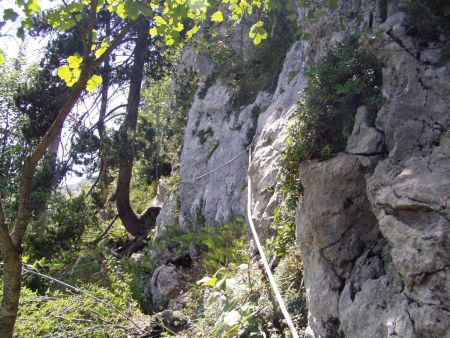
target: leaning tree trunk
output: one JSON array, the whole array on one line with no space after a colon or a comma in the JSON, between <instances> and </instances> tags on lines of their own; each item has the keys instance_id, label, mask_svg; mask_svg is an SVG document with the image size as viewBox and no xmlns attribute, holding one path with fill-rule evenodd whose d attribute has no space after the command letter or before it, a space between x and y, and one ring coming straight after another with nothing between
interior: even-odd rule
<instances>
[{"instance_id":1,"label":"leaning tree trunk","mask_svg":"<svg viewBox=\"0 0 450 338\"><path fill-rule=\"evenodd\" d=\"M150 209L139 216L133 209L130 202L130 187L135 154L134 145L135 134L137 126L138 112L140 103L141 91L146 54L149 43L148 26L148 22L142 22L137 29L137 37L134 52L134 62L130 78L130 86L127 107L127 114L124 122L121 128L121 132L125 141L122 146L121 157L116 194L116 204L119 217L127 231L132 235L136 237L140 237L146 234L149 230L147 224L146 219L149 212L153 211L153 215L155 219L158 211L157 208Z\"/></svg>"},{"instance_id":2,"label":"leaning tree trunk","mask_svg":"<svg viewBox=\"0 0 450 338\"><path fill-rule=\"evenodd\" d=\"M25 159L19 189L17 218L14 230L10 233L6 217L1 203L0 212L0 254L3 259L4 265L3 290L0 314L0 338L12 337L14 327L17 316L21 284L21 263L22 241L29 222L31 210L31 199L33 180L38 163L42 158L50 145L57 137L60 133L64 122L67 116L74 106L82 91L86 86L91 70L86 68L81 74L79 81L60 110L58 115L53 123L41 140L33 153Z\"/></svg>"},{"instance_id":3,"label":"leaning tree trunk","mask_svg":"<svg viewBox=\"0 0 450 338\"><path fill-rule=\"evenodd\" d=\"M0 312L0 338L11 337L13 333L14 324L16 319L18 308L18 295L20 294L21 282L21 263L19 254L9 235L9 229L1 198L0 195L0 238L5 239L6 240L0 240L0 250L4 265L3 269L4 273L3 294Z\"/></svg>"},{"instance_id":4,"label":"leaning tree trunk","mask_svg":"<svg viewBox=\"0 0 450 338\"><path fill-rule=\"evenodd\" d=\"M21 263L22 241L27 229L30 219L32 186L37 166L48 148L61 132L65 120L85 88L93 70L108 57L111 53L122 41L125 36L140 20L136 20L126 25L107 49L102 56L95 60L82 65L79 79L59 111L53 123L41 139L31 155L24 160L18 196L18 210L14 229L11 233L2 206L0 213L0 254L4 263L3 290L0 313L0 338L7 338L12 337L17 315L20 296L21 278ZM95 24L97 1L91 0L91 11L87 32L90 37ZM89 59L90 49L86 49L83 58L85 62Z\"/></svg>"},{"instance_id":5,"label":"leaning tree trunk","mask_svg":"<svg viewBox=\"0 0 450 338\"><path fill-rule=\"evenodd\" d=\"M107 200L109 187L109 159L110 155L105 146L106 144L106 133L105 120L108 103L108 98L110 83L110 68L109 57L105 59L104 66L105 71L103 77L103 84L101 94L101 102L98 121L97 124L97 128L100 140L100 163L99 174L100 196L99 201L102 208L105 206ZM111 35L111 29L110 25L111 15L108 11L106 14L106 37L109 39Z\"/></svg>"},{"instance_id":6,"label":"leaning tree trunk","mask_svg":"<svg viewBox=\"0 0 450 338\"><path fill-rule=\"evenodd\" d=\"M40 242L43 241L48 221L48 203L53 189L57 187L60 176L56 171L57 167L57 158L58 150L61 140L61 132L57 137L52 143L47 151L48 158L44 159L45 164L42 166L49 166L52 174L51 173L50 185L46 193L45 200L42 205L41 210L39 210L34 227L35 239Z\"/></svg>"}]
</instances>

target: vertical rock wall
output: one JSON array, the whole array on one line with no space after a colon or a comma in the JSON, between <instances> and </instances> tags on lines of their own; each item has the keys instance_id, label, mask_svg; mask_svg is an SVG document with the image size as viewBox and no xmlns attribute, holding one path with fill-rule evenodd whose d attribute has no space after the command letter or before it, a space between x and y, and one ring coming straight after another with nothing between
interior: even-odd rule
<instances>
[{"instance_id":1,"label":"vertical rock wall","mask_svg":"<svg viewBox=\"0 0 450 338\"><path fill-rule=\"evenodd\" d=\"M408 17L398 11L398 3L390 1L342 1L337 11L326 10L320 18L309 23L312 39L296 42L288 52L274 94L260 92L255 102L236 111L230 109L234 89L218 82L208 89L205 96L197 95L190 111L181 161L181 181L178 198L172 194L162 212L166 220L173 214L177 198L179 202L179 223L182 228L219 224L246 214L246 179L248 163L245 147L253 140L253 160L249 168L253 186L252 215L262 234L268 229L274 211L281 203L277 178L280 170L280 158L287 132L290 114L297 108L296 104L307 81L304 72L321 58L331 44L354 32L370 29L378 33L361 39L361 44L373 51L383 64L385 103L378 115L375 129L366 124L363 107L358 111L354 130L346 151L326 161L305 163L301 166L301 178L305 191L297 213L297 240L303 254L309 314L308 337L450 337L450 278L448 273L450 258L450 218L448 210L450 186L450 100L450 66L440 61L442 41L423 50L409 35ZM299 24L305 20L306 10L299 9ZM207 73L212 69L202 63L201 70ZM197 180L190 179L207 174Z\"/></svg>"},{"instance_id":2,"label":"vertical rock wall","mask_svg":"<svg viewBox=\"0 0 450 338\"><path fill-rule=\"evenodd\" d=\"M309 323L307 335L311 337L450 337L450 280L449 269L450 221L447 202L450 189L450 149L448 139L450 116L450 66L438 62L444 40L421 50L417 42L406 33L410 27L405 13L397 12L390 15L384 23L373 28L380 33L360 40L365 47L374 50L383 64L383 87L386 103L379 112L376 124L377 130L368 130L355 125L354 134L349 140L348 151L326 161L301 164L300 175L305 191L297 212L297 238L303 254L309 311ZM384 133L387 151L385 155L372 156L380 151L380 137Z\"/></svg>"}]
</instances>

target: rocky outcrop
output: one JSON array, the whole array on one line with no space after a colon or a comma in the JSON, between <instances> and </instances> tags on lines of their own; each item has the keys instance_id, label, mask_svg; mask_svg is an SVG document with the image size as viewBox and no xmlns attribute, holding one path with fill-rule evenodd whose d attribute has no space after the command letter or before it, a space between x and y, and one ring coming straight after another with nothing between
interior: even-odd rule
<instances>
[{"instance_id":1,"label":"rocky outcrop","mask_svg":"<svg viewBox=\"0 0 450 338\"><path fill-rule=\"evenodd\" d=\"M422 53L414 38L408 36L408 17L402 13L395 13L377 28L383 33L361 39L366 48L375 49L383 64L385 104L379 112L375 129L368 126L365 120L363 107L359 109L352 135L347 144L347 154L341 154L327 161L307 163L301 166L301 178L305 191L297 212L297 237L304 256L305 276L309 313L308 337L450 337L450 282L449 265L450 221L447 203L450 186L450 148L448 140L448 129L450 125L449 65L437 65L437 48ZM388 153L383 157L370 155L383 153L384 141Z\"/></svg>"},{"instance_id":2,"label":"rocky outcrop","mask_svg":"<svg viewBox=\"0 0 450 338\"><path fill-rule=\"evenodd\" d=\"M359 107L355 116L355 121L353 131L347 142L346 152L355 155L370 155L381 154L385 152L385 142L383 133L379 131L374 127L370 126L368 118L368 111L366 106Z\"/></svg>"},{"instance_id":3,"label":"rocky outcrop","mask_svg":"<svg viewBox=\"0 0 450 338\"><path fill-rule=\"evenodd\" d=\"M253 149L249 172L252 182L252 216L262 235L266 233L276 208L282 203L278 179L289 120L307 80L304 72L319 60L331 44L354 32L373 29L377 34L363 36L359 43L366 49L373 50L383 65L383 91L386 101L378 115L375 127L369 124L365 107L360 107L356 113L354 127L345 152L325 161L314 161L301 164L301 180L305 191L297 212L297 240L304 258L304 278L309 309L307 337L450 337L450 225L449 204L450 180L450 65L442 62L442 47L445 37L425 47L409 35L412 31L405 14L398 11L400 4L389 1L340 1L341 21L328 9L308 26L313 39L295 42L288 53L274 93L261 92L252 104L232 110L233 88L218 81L197 94L189 114L181 160L181 181L178 196L172 192L163 207L158 222L160 230L166 222L175 220L174 213L179 211L178 223L184 229L206 225L216 225L245 214L247 162L246 147L251 144ZM200 58L190 51L184 58L184 62L194 64ZM307 10L299 8L299 22L306 20ZM207 75L213 69L207 64L198 69Z\"/></svg>"}]
</instances>

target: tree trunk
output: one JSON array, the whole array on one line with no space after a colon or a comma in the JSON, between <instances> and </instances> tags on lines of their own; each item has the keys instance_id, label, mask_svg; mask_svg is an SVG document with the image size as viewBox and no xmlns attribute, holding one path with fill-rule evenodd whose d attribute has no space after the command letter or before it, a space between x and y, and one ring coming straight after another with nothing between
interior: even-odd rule
<instances>
[{"instance_id":1,"label":"tree trunk","mask_svg":"<svg viewBox=\"0 0 450 338\"><path fill-rule=\"evenodd\" d=\"M53 189L57 187L59 174L56 173L58 149L61 141L61 131L55 140L51 144L48 149L47 154L48 158L44 161L48 161L48 165L52 168L52 176L50 184L50 188L46 197L46 199L37 217L36 222L34 225L34 230L37 241L43 241L48 221L48 200L50 197Z\"/></svg>"},{"instance_id":2,"label":"tree trunk","mask_svg":"<svg viewBox=\"0 0 450 338\"><path fill-rule=\"evenodd\" d=\"M148 22L141 22L137 28L137 33L136 43L134 51L134 62L130 78L130 86L127 104L127 115L121 129L125 140L124 145L125 147L123 153L127 150L127 154L122 156L119 171L116 195L116 204L119 217L127 231L131 234L136 237L142 236L148 232L147 228L141 220L141 218L133 209L130 203L130 188L134 158L135 156L134 141L137 124L138 114L145 61L149 38L148 31Z\"/></svg>"},{"instance_id":3,"label":"tree trunk","mask_svg":"<svg viewBox=\"0 0 450 338\"><path fill-rule=\"evenodd\" d=\"M43 137L32 155L25 159L20 184L16 225L13 232L10 234L2 203L0 207L0 253L4 262L3 291L0 315L0 338L7 337L12 337L14 327L17 316L21 284L21 262L22 240L29 222L31 210L31 201L32 185L34 176L38 163L42 158L50 144L55 140L60 133L65 119L75 104L86 85L91 71L87 69L80 76L79 81L63 106L54 122L47 132Z\"/></svg>"},{"instance_id":4,"label":"tree trunk","mask_svg":"<svg viewBox=\"0 0 450 338\"><path fill-rule=\"evenodd\" d=\"M19 254L9 235L9 230L7 221L2 202L1 195L0 198L0 251L4 266L3 298L2 296L0 315L0 338L12 337L14 326L16 319L18 308L21 283L21 263Z\"/></svg>"},{"instance_id":5,"label":"tree trunk","mask_svg":"<svg viewBox=\"0 0 450 338\"><path fill-rule=\"evenodd\" d=\"M99 201L102 208L104 207L107 200L109 185L109 156L110 156L105 148L106 137L105 122L105 118L108 105L108 97L110 82L110 70L109 57L104 60L104 66L105 72L103 76L103 85L101 95L101 103L97 125L100 141L100 163L99 174L100 196ZM111 14L107 11L106 33L106 37L110 38L111 34L110 19Z\"/></svg>"},{"instance_id":6,"label":"tree trunk","mask_svg":"<svg viewBox=\"0 0 450 338\"><path fill-rule=\"evenodd\" d=\"M93 70L110 55L113 50L120 44L125 36L140 20L136 20L127 24L107 49L102 56L94 61L87 64L82 63L80 77L66 100L60 109L55 120L42 138L32 154L24 160L24 164L21 177L19 191L17 216L14 230L10 234L2 203L0 207L0 254L4 262L4 267L2 305L0 312L0 338L7 337L12 337L17 314L20 295L21 279L21 261L22 241L28 226L31 210L30 206L33 180L37 165L44 155L47 149L60 133L66 118L75 105L82 92L86 87L88 81ZM90 37L95 23L91 22L88 31ZM96 1L92 0L92 6L95 10ZM95 21L95 17L89 21ZM84 61L88 61L86 56Z\"/></svg>"}]
</instances>

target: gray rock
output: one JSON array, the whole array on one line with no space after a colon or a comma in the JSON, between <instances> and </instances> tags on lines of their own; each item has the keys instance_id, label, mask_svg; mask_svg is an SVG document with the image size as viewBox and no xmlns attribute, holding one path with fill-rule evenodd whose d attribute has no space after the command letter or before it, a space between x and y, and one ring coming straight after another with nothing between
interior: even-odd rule
<instances>
[{"instance_id":1,"label":"gray rock","mask_svg":"<svg viewBox=\"0 0 450 338\"><path fill-rule=\"evenodd\" d=\"M383 153L385 149L384 138L382 133L369 125L367 106L362 106L357 109L357 112L355 118L355 122L352 133L347 142L346 152L357 155L371 155Z\"/></svg>"},{"instance_id":2,"label":"gray rock","mask_svg":"<svg viewBox=\"0 0 450 338\"><path fill-rule=\"evenodd\" d=\"M171 191L168 196L164 200L161 210L156 220L156 236L159 237L164 235L166 226L174 225L177 221L178 215L178 193L175 191Z\"/></svg>"},{"instance_id":3,"label":"gray rock","mask_svg":"<svg viewBox=\"0 0 450 338\"><path fill-rule=\"evenodd\" d=\"M370 210L370 205L365 192L365 176L373 169L377 162L378 157L367 157L341 154L336 157L326 161L305 163L300 167L300 175L304 191L298 210L296 220L297 227L296 234L303 256L305 269L304 274L309 314L309 336L335 336L339 331L340 316L339 307L340 290L343 286L342 278L349 278L352 270L352 261L364 252L364 248L374 242L378 236L378 229L375 217ZM377 262L373 262L374 270Z\"/></svg>"},{"instance_id":4,"label":"gray rock","mask_svg":"<svg viewBox=\"0 0 450 338\"><path fill-rule=\"evenodd\" d=\"M344 268L346 264L361 254L364 246L372 242L378 236L378 231L375 217L370 211L370 205L365 192L365 175L373 170L377 162L378 157L366 157L341 154L336 157L326 161L320 162L314 161L302 164L300 170L300 176L304 191L298 210L297 237L303 252L317 246L326 259L331 262L334 266Z\"/></svg>"},{"instance_id":5,"label":"gray rock","mask_svg":"<svg viewBox=\"0 0 450 338\"><path fill-rule=\"evenodd\" d=\"M252 216L262 236L266 233L274 212L282 203L278 178L289 119L307 82L304 72L323 57L330 44L354 32L373 29L377 34L362 36L360 44L369 50L376 50L376 55L383 64L383 91L386 101L377 116L375 128L369 126L364 108L358 110L352 135L348 141L347 152L326 161L305 163L301 167L301 179L306 191L297 212L297 238L303 254L309 315L306 335L310 337L450 337L450 276L449 272L450 234L449 196L450 186L450 72L449 65L438 64L439 50L421 51L409 30L408 16L400 11L402 5L388 1L388 17L385 21L380 11L380 0L358 1L340 1L339 13L352 13L337 20L333 11L324 10L323 15L307 26L313 40L296 42L288 53L274 93L260 93L255 102L235 112L231 112L233 89L219 82L208 88L204 99L197 96L189 113L181 161L180 210L179 221L182 229L219 224L245 214L246 194L247 154L243 152L256 128L249 174L252 180ZM151 282L157 299L178 298L182 278L176 269L166 265L156 270ZM177 207L177 194L165 200L159 221L158 231L173 220ZM201 66L200 57L191 52L184 54L184 69L201 68L199 73L208 74L212 69L211 62ZM306 8L298 8L299 22L308 14ZM256 106L261 110L257 120L251 115ZM232 43L238 47L243 37L239 35ZM207 174L193 183L189 179ZM386 152L385 157L368 155Z\"/></svg>"},{"instance_id":6,"label":"gray rock","mask_svg":"<svg viewBox=\"0 0 450 338\"><path fill-rule=\"evenodd\" d=\"M245 214L244 190L246 185L246 176L247 158L244 148L247 141L246 132L254 123L251 117L252 104L237 115L231 112L232 89L226 86L218 84L208 89L206 96L202 100L197 96L189 113L180 166L181 178L179 193L180 206L179 223L181 228L186 231L191 227L220 224L234 219ZM198 179L194 178L207 174L207 175Z\"/></svg>"},{"instance_id":7,"label":"gray rock","mask_svg":"<svg viewBox=\"0 0 450 338\"><path fill-rule=\"evenodd\" d=\"M288 133L289 118L297 108L297 102L300 97L300 93L306 83L304 72L305 68L303 55L305 47L303 43L297 42L292 46L285 59L282 71L279 77L277 88L267 109L263 111L258 120L258 125L255 138L255 145L249 170L249 174L252 182L252 217L261 237L265 237L273 218L274 210L281 207L282 199L278 180L278 176L281 169L281 156Z\"/></svg>"},{"instance_id":8,"label":"gray rock","mask_svg":"<svg viewBox=\"0 0 450 338\"><path fill-rule=\"evenodd\" d=\"M313 162L301 165L301 179L306 190L297 213L297 237L303 253L305 270L305 285L308 291L309 323L306 333L311 337L331 336L358 337L450 337L450 276L449 272L450 250L450 218L448 204L450 185L450 139L448 130L450 126L450 66L435 66L439 50L419 56L416 41L406 33L408 29L408 16L398 11L378 27L383 34L360 39L362 44L371 49L376 48L378 56L383 62L383 90L386 100L377 117L375 129L369 129L360 108L352 136L348 142L347 152L366 155L380 150L381 139L378 130L384 133L389 156L384 160L364 166L370 157L344 155L322 162ZM340 202L353 188L360 201L354 211L342 208ZM357 169L361 166L369 169L366 174ZM390 6L390 11L399 10Z\"/></svg>"},{"instance_id":9,"label":"gray rock","mask_svg":"<svg viewBox=\"0 0 450 338\"><path fill-rule=\"evenodd\" d=\"M176 267L167 265L160 266L154 271L149 284L146 287L150 292L153 305L157 308L165 304L172 298L174 298L180 294L185 286L186 281L183 275Z\"/></svg>"}]
</instances>

